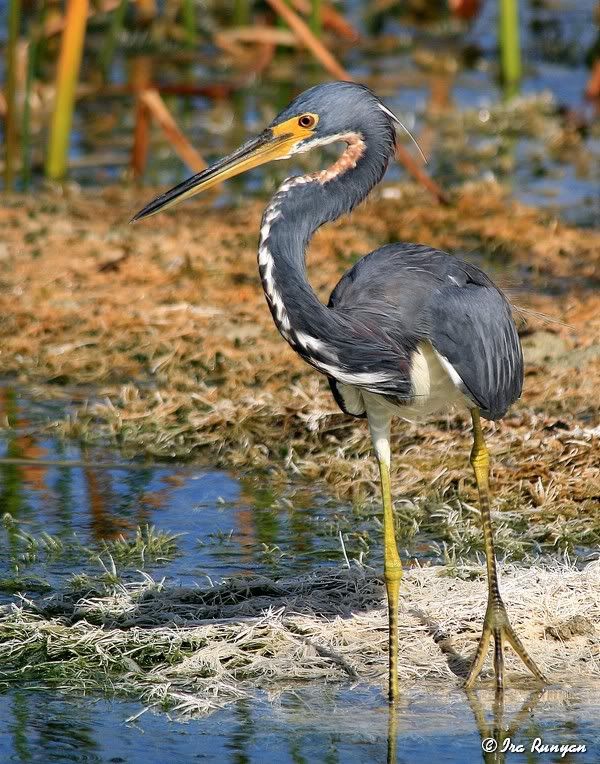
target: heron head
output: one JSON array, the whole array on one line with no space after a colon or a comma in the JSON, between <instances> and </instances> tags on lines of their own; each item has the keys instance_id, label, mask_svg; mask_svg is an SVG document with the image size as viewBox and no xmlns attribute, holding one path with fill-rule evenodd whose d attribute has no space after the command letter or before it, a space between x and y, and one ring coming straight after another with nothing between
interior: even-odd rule
<instances>
[{"instance_id":1,"label":"heron head","mask_svg":"<svg viewBox=\"0 0 600 764\"><path fill-rule=\"evenodd\" d=\"M391 154L394 146L395 122L401 124L389 109L365 86L347 82L330 82L308 89L291 102L272 122L266 129L226 157L153 200L134 216L132 222L148 217L177 204L181 201L208 189L234 176L271 161L286 159L294 155L334 142L348 140L348 136L359 136L364 139L367 133L378 137Z\"/></svg>"}]
</instances>

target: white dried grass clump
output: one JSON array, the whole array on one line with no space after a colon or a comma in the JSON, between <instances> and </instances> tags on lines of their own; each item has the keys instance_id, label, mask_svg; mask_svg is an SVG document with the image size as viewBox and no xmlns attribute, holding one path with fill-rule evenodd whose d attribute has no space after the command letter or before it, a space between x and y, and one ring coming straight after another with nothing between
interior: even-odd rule
<instances>
[{"instance_id":1,"label":"white dried grass clump","mask_svg":"<svg viewBox=\"0 0 600 764\"><path fill-rule=\"evenodd\" d=\"M387 622L381 582L372 571L355 566L337 571L275 581L258 577L232 580L211 589L169 588L146 577L141 583L117 586L110 594L62 595L40 602L2 608L0 612L0 679L49 679L65 690L107 691L170 707L185 715L204 714L260 687L279 688L294 680L335 681L346 679L383 685L386 676ZM600 677L600 632L594 624L600 623L600 564L599 560L579 570L565 564L533 568L503 567L502 590L512 620L531 655L554 682L579 677ZM400 619L400 672L405 685L426 680L460 685L481 631L487 589L480 567L460 568L460 577L451 577L443 566L408 570L403 580ZM521 664L509 651L508 670L527 676Z\"/></svg>"}]
</instances>

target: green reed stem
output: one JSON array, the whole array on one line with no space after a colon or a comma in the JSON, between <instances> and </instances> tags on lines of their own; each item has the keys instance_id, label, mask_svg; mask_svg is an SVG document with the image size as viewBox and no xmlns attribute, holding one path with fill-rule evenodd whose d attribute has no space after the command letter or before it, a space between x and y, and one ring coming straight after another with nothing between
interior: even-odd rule
<instances>
[{"instance_id":1,"label":"green reed stem","mask_svg":"<svg viewBox=\"0 0 600 764\"><path fill-rule=\"evenodd\" d=\"M72 124L76 89L82 56L89 5L88 0L69 0L66 15L57 70L55 98L51 124L46 165L46 174L50 179L59 180L66 176L70 134Z\"/></svg>"},{"instance_id":2,"label":"green reed stem","mask_svg":"<svg viewBox=\"0 0 600 764\"><path fill-rule=\"evenodd\" d=\"M310 27L315 36L320 37L322 33L322 4L321 0L311 0Z\"/></svg>"},{"instance_id":3,"label":"green reed stem","mask_svg":"<svg viewBox=\"0 0 600 764\"><path fill-rule=\"evenodd\" d=\"M113 60L118 38L123 29L128 0L120 0L119 4L112 15L109 29L106 35L99 54L99 65L104 81L107 82L109 78L110 70Z\"/></svg>"},{"instance_id":4,"label":"green reed stem","mask_svg":"<svg viewBox=\"0 0 600 764\"><path fill-rule=\"evenodd\" d=\"M281 16L280 14L277 14L276 19L276 24L277 28L283 28L287 29L287 25L285 21ZM288 0L282 0L283 4L289 5L289 4Z\"/></svg>"},{"instance_id":5,"label":"green reed stem","mask_svg":"<svg viewBox=\"0 0 600 764\"><path fill-rule=\"evenodd\" d=\"M186 36L186 43L190 48L195 46L197 41L197 30L194 0L182 0L182 19Z\"/></svg>"},{"instance_id":6,"label":"green reed stem","mask_svg":"<svg viewBox=\"0 0 600 764\"><path fill-rule=\"evenodd\" d=\"M506 89L508 95L512 95L516 92L522 73L519 27L519 17L518 0L500 0L499 17L499 33L502 81Z\"/></svg>"},{"instance_id":7,"label":"green reed stem","mask_svg":"<svg viewBox=\"0 0 600 764\"><path fill-rule=\"evenodd\" d=\"M234 0L233 16L234 26L247 26L250 22L250 0Z\"/></svg>"}]
</instances>

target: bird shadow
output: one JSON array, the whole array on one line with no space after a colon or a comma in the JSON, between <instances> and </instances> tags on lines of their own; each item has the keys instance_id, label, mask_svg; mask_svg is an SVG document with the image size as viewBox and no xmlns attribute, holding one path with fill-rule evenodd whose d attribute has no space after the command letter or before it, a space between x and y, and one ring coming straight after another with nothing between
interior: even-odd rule
<instances>
[{"instance_id":1,"label":"bird shadow","mask_svg":"<svg viewBox=\"0 0 600 764\"><path fill-rule=\"evenodd\" d=\"M193 630L198 627L224 627L220 639L236 642L236 635L245 635L257 627L272 625L275 641L283 630L291 641L304 644L308 651L344 673L353 681L360 679L357 671L336 647L314 634L315 622L321 621L325 629L340 618L345 620L381 607L383 596L382 578L362 566L351 566L345 569L274 580L263 576L235 576L218 585L201 587L179 586L146 580L139 583L89 586L62 592L39 601L23 600L22 607L38 616L68 626L86 625L105 632L110 639L110 632L155 632L163 641L169 639L168 632L178 639L184 630ZM219 639L214 631L209 639L216 643Z\"/></svg>"},{"instance_id":2,"label":"bird shadow","mask_svg":"<svg viewBox=\"0 0 600 764\"><path fill-rule=\"evenodd\" d=\"M383 583L381 576L359 565L347 568L294 577L275 579L259 575L233 577L220 584L205 586L181 586L150 581L113 588L120 591L121 602L111 587L96 586L74 589L34 602L27 600L23 605L47 617L59 617L70 624L85 620L103 628L157 627L171 625L179 627L191 627L214 623L231 622L235 620L248 621L263 617L266 612L276 612L290 616L305 615L317 618L350 618L357 613L365 612L382 607ZM102 607L103 600L112 603L112 607Z\"/></svg>"},{"instance_id":3,"label":"bird shadow","mask_svg":"<svg viewBox=\"0 0 600 764\"><path fill-rule=\"evenodd\" d=\"M407 611L412 615L426 628L429 635L445 657L449 668L456 676L462 679L466 679L473 661L474 654L468 658L461 655L454 646L452 637L432 618L419 608L411 608Z\"/></svg>"}]
</instances>

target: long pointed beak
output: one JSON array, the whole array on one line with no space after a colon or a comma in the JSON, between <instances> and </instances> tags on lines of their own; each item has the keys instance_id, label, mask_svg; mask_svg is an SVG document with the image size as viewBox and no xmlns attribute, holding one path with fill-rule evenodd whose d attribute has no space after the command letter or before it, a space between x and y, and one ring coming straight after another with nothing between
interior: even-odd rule
<instances>
[{"instance_id":1,"label":"long pointed beak","mask_svg":"<svg viewBox=\"0 0 600 764\"><path fill-rule=\"evenodd\" d=\"M184 181L152 201L136 214L130 222L135 222L169 208L190 197L207 190L227 179L270 161L286 158L300 137L294 133L268 128L255 138L247 142L234 152L203 171Z\"/></svg>"}]
</instances>

